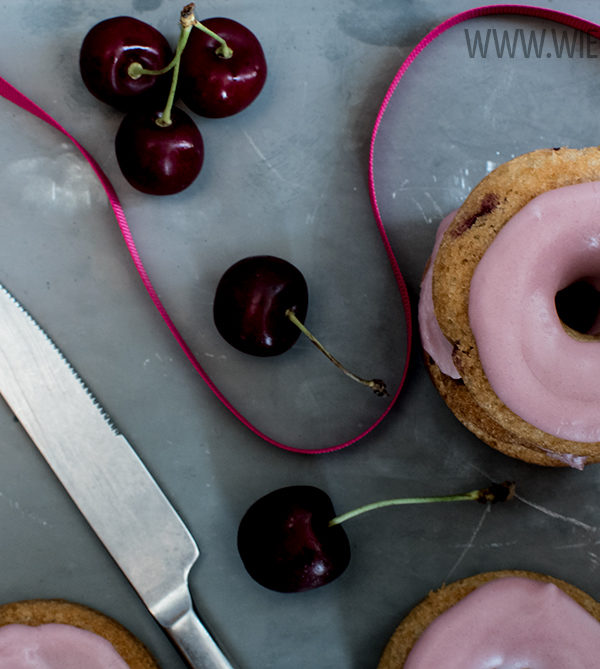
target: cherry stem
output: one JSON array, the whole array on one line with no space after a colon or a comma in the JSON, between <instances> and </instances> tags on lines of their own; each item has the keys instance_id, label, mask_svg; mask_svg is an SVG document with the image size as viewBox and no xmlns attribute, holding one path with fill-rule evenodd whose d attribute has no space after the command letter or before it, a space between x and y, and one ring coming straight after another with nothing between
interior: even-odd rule
<instances>
[{"instance_id":1,"label":"cherry stem","mask_svg":"<svg viewBox=\"0 0 600 669\"><path fill-rule=\"evenodd\" d=\"M338 525L347 520L372 510L383 508L388 506L445 502L470 501L477 501L481 503L493 503L507 501L514 497L516 485L512 482L506 481L499 484L493 484L486 488L474 490L464 493L444 496L426 497L404 498L385 500L365 505L353 510L335 517L329 521L328 526L331 527Z\"/></svg>"},{"instance_id":2,"label":"cherry stem","mask_svg":"<svg viewBox=\"0 0 600 669\"><path fill-rule=\"evenodd\" d=\"M190 3L184 7L181 13L180 23L182 27L182 31L176 48L176 52L170 63L163 68L156 70L147 69L137 62L130 64L127 71L129 76L134 79L137 79L143 75L158 76L162 75L177 67L180 61L181 53L187 42L191 28L195 27L214 39L220 44L215 51L217 55L225 59L230 59L233 55L233 51L228 45L225 39L207 27L195 18L193 11L194 7L194 3Z\"/></svg>"},{"instance_id":3,"label":"cherry stem","mask_svg":"<svg viewBox=\"0 0 600 669\"><path fill-rule=\"evenodd\" d=\"M348 377L355 381L372 389L375 394L379 396L388 396L386 385L382 380L378 379L367 380L360 377L347 370L339 361L330 354L318 340L296 316L292 309L287 309L285 313L286 316L325 356Z\"/></svg>"},{"instance_id":4,"label":"cherry stem","mask_svg":"<svg viewBox=\"0 0 600 669\"><path fill-rule=\"evenodd\" d=\"M165 74L174 68L176 61L174 57L169 64L163 68L158 70L152 70L144 68L139 62L134 62L130 64L127 70L128 76L133 79L137 79L144 75L155 76L159 76Z\"/></svg>"},{"instance_id":5,"label":"cherry stem","mask_svg":"<svg viewBox=\"0 0 600 669\"><path fill-rule=\"evenodd\" d=\"M165 108L158 118L156 122L159 126L166 127L172 124L171 116L171 112L174 102L180 68L181 54L187 43L192 27L191 25L185 25L182 20L181 31L173 61L174 63L172 80Z\"/></svg>"},{"instance_id":6,"label":"cherry stem","mask_svg":"<svg viewBox=\"0 0 600 669\"><path fill-rule=\"evenodd\" d=\"M220 43L215 52L219 56L227 59L232 57L233 52L224 39L195 19L194 12L194 3L190 3L183 8L180 18L181 30L174 56L170 63L163 68L158 70L145 69L139 62L132 63L128 68L128 75L135 80L143 75L159 76L173 70L172 80L165 108L156 121L157 125L164 127L171 125L171 112L174 102L180 68L181 56L189 38L192 28L198 28Z\"/></svg>"},{"instance_id":7,"label":"cherry stem","mask_svg":"<svg viewBox=\"0 0 600 669\"><path fill-rule=\"evenodd\" d=\"M193 25L197 28L217 41L219 45L215 51L217 55L225 59L230 59L233 55L233 51L228 45L224 38L219 35L211 30L199 21L196 20Z\"/></svg>"},{"instance_id":8,"label":"cherry stem","mask_svg":"<svg viewBox=\"0 0 600 669\"><path fill-rule=\"evenodd\" d=\"M156 76L162 75L177 67L180 61L182 53L187 43L191 29L196 21L193 11L195 5L192 2L183 8L180 15L180 23L181 29L175 53L172 60L164 67L158 70L146 69L138 62L131 63L128 68L127 73L132 79L137 79L143 75Z\"/></svg>"}]
</instances>

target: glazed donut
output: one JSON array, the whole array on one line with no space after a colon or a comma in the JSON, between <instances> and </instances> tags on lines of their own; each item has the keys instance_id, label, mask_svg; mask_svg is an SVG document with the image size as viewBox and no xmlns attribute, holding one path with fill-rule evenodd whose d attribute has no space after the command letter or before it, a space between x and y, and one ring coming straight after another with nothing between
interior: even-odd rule
<instances>
[{"instance_id":1,"label":"glazed donut","mask_svg":"<svg viewBox=\"0 0 600 669\"><path fill-rule=\"evenodd\" d=\"M457 212L443 219L430 264L423 280L419 308L419 321L427 365L436 387L456 416L483 441L511 456L539 464L582 468L586 463L600 461L600 385L595 382L600 375L600 318L585 332L578 332L561 321L555 305L556 294L579 280L600 289L600 148L538 150L506 162L484 178Z\"/></svg>"},{"instance_id":2,"label":"glazed donut","mask_svg":"<svg viewBox=\"0 0 600 669\"><path fill-rule=\"evenodd\" d=\"M480 574L446 585L431 593L402 620L386 645L377 669L480 669L487 666L502 669L530 668L559 669L573 667L592 669L600 656L600 604L589 595L571 584L548 575L524 571L507 570Z\"/></svg>"}]
</instances>

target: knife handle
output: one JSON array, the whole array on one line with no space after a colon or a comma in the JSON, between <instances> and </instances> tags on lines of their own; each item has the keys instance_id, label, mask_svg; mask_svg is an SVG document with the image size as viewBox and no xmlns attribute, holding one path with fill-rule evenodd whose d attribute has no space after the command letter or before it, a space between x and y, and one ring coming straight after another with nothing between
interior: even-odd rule
<instances>
[{"instance_id":1,"label":"knife handle","mask_svg":"<svg viewBox=\"0 0 600 669\"><path fill-rule=\"evenodd\" d=\"M191 606L190 606L185 613L172 624L165 629L192 669L234 669L233 666L204 626Z\"/></svg>"}]
</instances>

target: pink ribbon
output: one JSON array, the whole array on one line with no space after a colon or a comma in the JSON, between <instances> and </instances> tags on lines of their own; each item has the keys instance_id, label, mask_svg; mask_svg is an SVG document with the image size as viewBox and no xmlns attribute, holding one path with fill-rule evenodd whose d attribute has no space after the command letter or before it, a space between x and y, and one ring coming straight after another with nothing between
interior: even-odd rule
<instances>
[{"instance_id":1,"label":"pink ribbon","mask_svg":"<svg viewBox=\"0 0 600 669\"><path fill-rule=\"evenodd\" d=\"M498 14L518 14L550 19L596 36L600 36L600 26L591 22L565 13L543 8L518 5L494 5L471 9L458 14L441 23L424 37L411 52L398 71L384 98L377 117L372 135L369 159L369 191L376 222L401 296L407 329L406 357L401 379L397 390L380 415L373 423L358 435L344 442L330 446L306 449L289 446L272 438L258 429L233 406L221 392L200 364L173 322L157 294L142 261L132 236L124 211L114 188L106 175L91 154L63 127L41 108L0 76L0 95L39 118L69 138L89 163L100 181L107 195L128 250L137 271L153 303L191 364L215 395L230 411L237 418L256 435L265 441L284 450L300 453L321 454L341 449L355 443L370 433L387 415L398 399L406 378L411 355L412 325L411 309L407 288L390 243L380 215L375 189L373 170L375 141L386 109L393 94L405 72L423 49L448 29L464 21L482 16Z\"/></svg>"}]
</instances>

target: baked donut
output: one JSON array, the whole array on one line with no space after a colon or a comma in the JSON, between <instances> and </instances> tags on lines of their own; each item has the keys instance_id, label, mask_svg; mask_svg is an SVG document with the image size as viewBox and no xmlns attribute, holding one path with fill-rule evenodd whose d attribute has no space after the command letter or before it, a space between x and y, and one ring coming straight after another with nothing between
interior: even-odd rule
<instances>
[{"instance_id":1,"label":"baked donut","mask_svg":"<svg viewBox=\"0 0 600 669\"><path fill-rule=\"evenodd\" d=\"M563 320L556 307L556 297L577 284L585 285L596 298L600 289L600 147L582 149L543 149L519 156L495 169L474 188L458 211L446 217L440 227L429 266L423 280L419 305L419 323L427 368L438 391L459 420L485 443L515 458L542 465L582 467L586 464L600 461L600 325L597 302L583 332Z\"/></svg>"},{"instance_id":2,"label":"baked donut","mask_svg":"<svg viewBox=\"0 0 600 669\"><path fill-rule=\"evenodd\" d=\"M530 668L561 669L572 667L596 669L600 655L600 603L575 586L551 576L525 571L508 570L483 573L446 585L431 593L407 615L396 629L386 645L377 669L480 669L485 666L500 669Z\"/></svg>"},{"instance_id":3,"label":"baked donut","mask_svg":"<svg viewBox=\"0 0 600 669\"><path fill-rule=\"evenodd\" d=\"M117 621L87 606L60 599L37 599L8 603L0 606L0 666L21 669L40 666L46 669L134 669L159 669L158 665L144 645L136 637Z\"/></svg>"}]
</instances>

